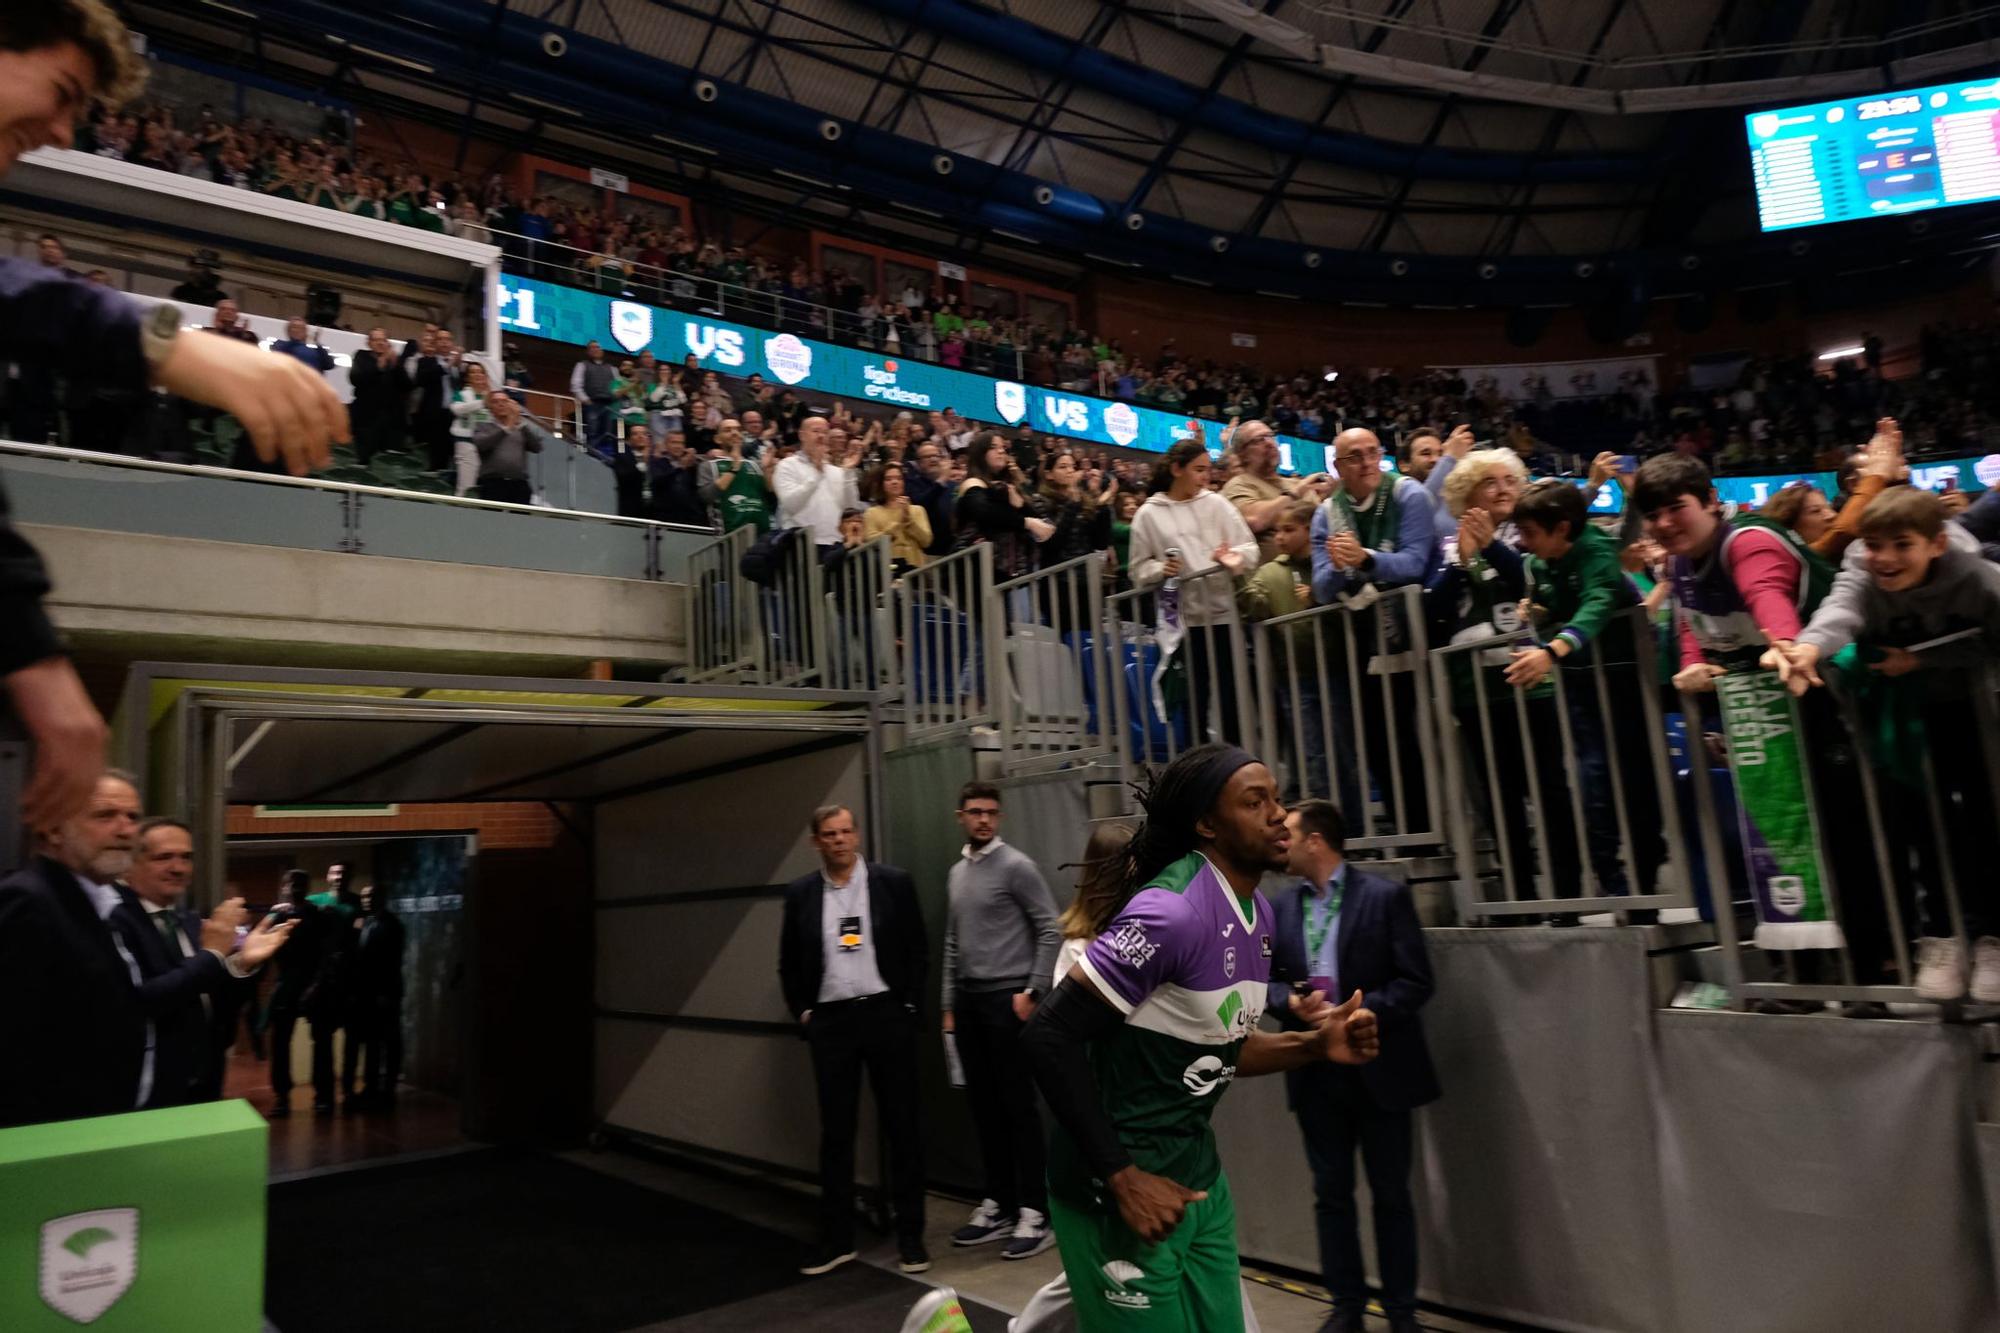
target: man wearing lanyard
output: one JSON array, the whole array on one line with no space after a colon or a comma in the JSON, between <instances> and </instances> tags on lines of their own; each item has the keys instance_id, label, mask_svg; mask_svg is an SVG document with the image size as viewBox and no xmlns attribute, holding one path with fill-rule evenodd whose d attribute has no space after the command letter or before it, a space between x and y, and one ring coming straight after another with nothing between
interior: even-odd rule
<instances>
[{"instance_id":1,"label":"man wearing lanyard","mask_svg":"<svg viewBox=\"0 0 2000 1333\"><path fill-rule=\"evenodd\" d=\"M843 805L816 809L809 829L822 866L786 886L779 971L786 1007L798 1020L811 1053L820 1115L821 1238L819 1248L801 1272L820 1275L855 1259L853 1183L861 1078L866 1067L888 1150L901 1270L915 1274L931 1267L923 1242L925 1187L917 1093L917 1011L928 955L923 919L910 875L895 867L861 860L855 815Z\"/></svg>"},{"instance_id":2,"label":"man wearing lanyard","mask_svg":"<svg viewBox=\"0 0 2000 1333\"><path fill-rule=\"evenodd\" d=\"M1440 1096L1417 1013L1435 989L1421 930L1408 887L1349 865L1343 855L1345 828L1339 810L1331 802L1314 800L1295 805L1288 816L1288 868L1301 882L1273 897L1273 952L1268 1010L1287 1028L1304 1027L1290 1012L1293 998L1316 990L1328 995L1358 990L1381 1024L1381 1055L1368 1065L1313 1065L1286 1073L1288 1105L1298 1118L1313 1176L1322 1277L1335 1299L1329 1333L1360 1333L1367 1297L1354 1196L1354 1154L1358 1145L1371 1190L1383 1302L1393 1333L1416 1331L1417 1228L1409 1185L1413 1109Z\"/></svg>"}]
</instances>

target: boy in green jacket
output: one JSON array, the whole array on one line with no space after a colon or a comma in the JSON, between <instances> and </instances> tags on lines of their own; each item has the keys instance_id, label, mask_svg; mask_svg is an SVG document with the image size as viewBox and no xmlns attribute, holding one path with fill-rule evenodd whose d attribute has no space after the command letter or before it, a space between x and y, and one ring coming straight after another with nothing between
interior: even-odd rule
<instances>
[{"instance_id":1,"label":"boy in green jacket","mask_svg":"<svg viewBox=\"0 0 2000 1333\"><path fill-rule=\"evenodd\" d=\"M1640 603L1638 591L1623 570L1616 540L1588 523L1586 500L1580 488L1558 478L1530 485L1513 510L1521 547L1528 553L1529 616L1540 644L1517 651L1505 672L1508 683L1524 689L1539 685L1559 663L1566 663L1562 683L1578 788L1583 798L1588 849L1600 894L1622 896L1631 893L1620 852L1620 828L1630 829L1642 892L1650 894L1665 854L1642 691L1646 686L1631 617L1613 618Z\"/></svg>"}]
</instances>

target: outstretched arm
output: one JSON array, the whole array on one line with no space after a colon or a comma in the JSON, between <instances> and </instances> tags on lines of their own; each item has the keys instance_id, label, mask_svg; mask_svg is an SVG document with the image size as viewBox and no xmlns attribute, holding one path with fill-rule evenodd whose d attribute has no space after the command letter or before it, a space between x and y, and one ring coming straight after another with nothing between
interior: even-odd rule
<instances>
[{"instance_id":1,"label":"outstretched arm","mask_svg":"<svg viewBox=\"0 0 2000 1333\"><path fill-rule=\"evenodd\" d=\"M1358 989L1339 1007L1331 1010L1317 1025L1303 1030L1274 1033L1252 1031L1238 1055L1237 1077L1255 1077L1299 1068L1324 1061L1354 1065L1367 1063L1379 1053L1379 1034L1374 1013L1362 1007L1363 994Z\"/></svg>"}]
</instances>

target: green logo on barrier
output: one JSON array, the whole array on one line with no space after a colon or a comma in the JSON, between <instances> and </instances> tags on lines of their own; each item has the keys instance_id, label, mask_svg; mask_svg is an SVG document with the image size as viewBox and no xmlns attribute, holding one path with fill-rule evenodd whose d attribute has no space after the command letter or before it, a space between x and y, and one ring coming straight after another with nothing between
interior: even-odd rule
<instances>
[{"instance_id":1,"label":"green logo on barrier","mask_svg":"<svg viewBox=\"0 0 2000 1333\"><path fill-rule=\"evenodd\" d=\"M100 1244L117 1238L114 1233L102 1227L93 1226L80 1229L62 1242L62 1247L80 1259L85 1258L90 1250Z\"/></svg>"},{"instance_id":2,"label":"green logo on barrier","mask_svg":"<svg viewBox=\"0 0 2000 1333\"><path fill-rule=\"evenodd\" d=\"M50 1219L40 1227L39 1294L48 1308L77 1324L91 1324L128 1293L136 1276L140 1216L138 1208L126 1207L93 1210Z\"/></svg>"}]
</instances>

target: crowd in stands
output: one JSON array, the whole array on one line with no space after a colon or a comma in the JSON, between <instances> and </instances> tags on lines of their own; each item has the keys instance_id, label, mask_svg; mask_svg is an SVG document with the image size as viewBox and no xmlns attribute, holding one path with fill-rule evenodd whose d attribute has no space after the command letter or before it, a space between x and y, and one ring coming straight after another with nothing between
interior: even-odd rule
<instances>
[{"instance_id":1,"label":"crowd in stands","mask_svg":"<svg viewBox=\"0 0 2000 1333\"><path fill-rule=\"evenodd\" d=\"M962 283L884 291L833 264L818 270L800 256L767 253L699 234L636 209L622 215L548 194L521 196L496 172L477 179L433 175L347 145L344 120L330 118L321 137L298 138L266 120L230 125L207 106L188 114L159 106L118 113L100 111L79 133L81 149L349 213L500 244L516 269L543 278L809 334L949 366L1214 420L1262 418L1283 434L1324 441L1353 426L1367 427L1394 449L1416 430L1467 422L1477 438L1499 441L1534 459L1538 471L1581 473L1584 461L1606 448L1643 457L1669 450L1699 456L1720 473L1806 469L1863 443L1882 414L1904 421L1913 457L2000 448L2000 405L1990 387L1996 337L1993 327L1938 326L1924 330L1919 378L1885 380L1881 340L1870 334L1860 356L1822 365L1809 354L1748 360L1731 382L1711 388L1657 386L1629 375L1604 397L1560 397L1546 381L1531 381L1522 400L1509 400L1492 377L1438 369L1408 376L1372 371L1329 375L1327 366L1292 372L1183 356L1170 338L1152 354L1075 326L1045 324L972 303Z\"/></svg>"}]
</instances>

